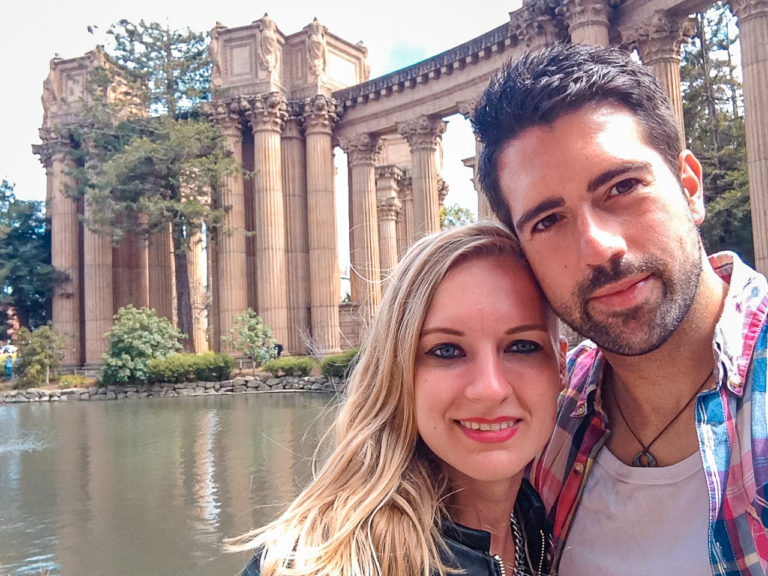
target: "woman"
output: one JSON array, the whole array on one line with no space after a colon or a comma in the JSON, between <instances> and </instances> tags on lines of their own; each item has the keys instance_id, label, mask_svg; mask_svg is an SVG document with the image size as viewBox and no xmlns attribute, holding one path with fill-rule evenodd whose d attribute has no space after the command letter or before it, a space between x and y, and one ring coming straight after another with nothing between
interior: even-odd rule
<instances>
[{"instance_id":1,"label":"woman","mask_svg":"<svg viewBox=\"0 0 768 576\"><path fill-rule=\"evenodd\" d=\"M291 574L364 575L441 575L463 570L470 574L546 574L548 543L544 530L544 513L537 495L523 477L524 469L550 437L555 421L557 395L563 379L564 353L559 341L556 322L521 255L516 240L501 226L489 223L457 227L417 241L395 271L363 345L333 429L335 445L321 470L281 517L265 527L238 538L232 549L257 549L245 576Z\"/></svg>"}]
</instances>

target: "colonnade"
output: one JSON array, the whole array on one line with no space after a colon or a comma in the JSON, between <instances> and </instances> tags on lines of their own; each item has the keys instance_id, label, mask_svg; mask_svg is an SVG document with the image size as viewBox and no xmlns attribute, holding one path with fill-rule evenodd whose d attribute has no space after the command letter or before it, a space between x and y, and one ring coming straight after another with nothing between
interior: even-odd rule
<instances>
[{"instance_id":1,"label":"colonnade","mask_svg":"<svg viewBox=\"0 0 768 576\"><path fill-rule=\"evenodd\" d=\"M334 149L340 146L348 158L352 298L358 323L363 326L374 313L392 269L415 240L438 229L442 185L437 164L446 116L458 112L468 118L484 84L473 85L455 105L425 112L426 102L391 121L358 120L339 131L347 110L344 90L333 91L321 82L322 75L293 94L275 83L276 71L270 68L265 91L234 94L227 86L226 65L217 72L218 89L210 108L210 119L218 125L235 160L249 172L224 179L213 201L226 210L223 225L206 238L209 302L198 282L196 306L207 310L207 325L198 325L196 340L207 338L217 350L232 327L233 318L250 306L258 311L288 353L331 352L341 349L339 261L337 237ZM68 277L54 295L53 314L57 329L70 338L68 363L99 363L113 312L124 303L154 306L162 316L173 316L173 262L169 229L155 233L148 241L128 238L116 249L103 236L81 226L78 216L89 211L88 203L73 201L65 192L72 184L62 147L67 145L49 123L41 131L43 143L38 152L47 170L54 266ZM620 5L612 0L563 0L557 4L535 0L510 15L509 37L491 47L491 55L509 45L528 51L561 39L606 46L617 43L636 50L642 62L652 68L669 94L680 126L684 126L680 80L680 45L694 32L688 15L675 11L676 2L651 2ZM757 269L768 272L768 113L768 1L762 0L730 0L740 29L748 160ZM409 161L396 164L381 162L382 146L393 139L407 142ZM375 94L402 94L403 87L382 78ZM190 276L199 278L203 265L201 252L192 256ZM377 98L358 97L377 119ZM446 70L460 69L478 60L465 57ZM480 194L479 215L490 216L487 203ZM405 82L417 99L420 82ZM217 24L216 35L225 38L229 30ZM285 38L285 49L298 41L296 35ZM467 158L464 164L476 171L476 158ZM306 33L317 34L317 25Z\"/></svg>"}]
</instances>

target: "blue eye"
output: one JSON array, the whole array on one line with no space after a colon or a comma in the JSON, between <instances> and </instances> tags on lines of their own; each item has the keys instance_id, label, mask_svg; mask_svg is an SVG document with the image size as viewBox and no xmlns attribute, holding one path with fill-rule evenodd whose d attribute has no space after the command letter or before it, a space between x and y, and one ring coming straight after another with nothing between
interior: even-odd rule
<instances>
[{"instance_id":1,"label":"blue eye","mask_svg":"<svg viewBox=\"0 0 768 576\"><path fill-rule=\"evenodd\" d=\"M525 354L529 354L537 352L542 350L542 346L538 343L534 341L528 340L518 340L513 342L507 347L507 351L516 353Z\"/></svg>"},{"instance_id":2,"label":"blue eye","mask_svg":"<svg viewBox=\"0 0 768 576\"><path fill-rule=\"evenodd\" d=\"M440 359L450 359L462 357L466 355L463 349L459 346L452 344L440 344L427 351L427 354Z\"/></svg>"}]
</instances>

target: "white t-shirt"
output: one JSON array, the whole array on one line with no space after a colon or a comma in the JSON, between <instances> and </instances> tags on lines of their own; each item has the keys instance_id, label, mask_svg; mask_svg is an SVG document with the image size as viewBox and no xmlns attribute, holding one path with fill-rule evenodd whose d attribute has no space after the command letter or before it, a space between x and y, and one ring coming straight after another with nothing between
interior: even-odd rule
<instances>
[{"instance_id":1,"label":"white t-shirt","mask_svg":"<svg viewBox=\"0 0 768 576\"><path fill-rule=\"evenodd\" d=\"M708 543L709 521L709 495L699 452L674 465L657 468L641 468L625 465L606 448L599 453L584 490L583 496L568 535L559 570L560 576L695 576L712 576Z\"/></svg>"}]
</instances>

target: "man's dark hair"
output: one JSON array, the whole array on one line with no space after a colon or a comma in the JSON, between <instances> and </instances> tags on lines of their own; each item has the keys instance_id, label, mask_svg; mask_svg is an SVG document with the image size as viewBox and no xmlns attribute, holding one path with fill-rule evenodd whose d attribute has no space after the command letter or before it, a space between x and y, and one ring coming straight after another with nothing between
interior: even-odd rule
<instances>
[{"instance_id":1,"label":"man's dark hair","mask_svg":"<svg viewBox=\"0 0 768 576\"><path fill-rule=\"evenodd\" d=\"M647 143L659 153L673 172L677 173L677 163L681 148L679 129L669 98L650 69L632 60L631 55L622 49L559 43L534 53L526 54L518 60L509 62L493 76L476 107L472 122L475 133L483 145L479 162L479 180L496 216L514 231L509 208L500 189L498 173L498 159L504 145L530 127L552 123L562 116L594 103L611 102L625 106L637 118Z\"/></svg>"}]
</instances>

